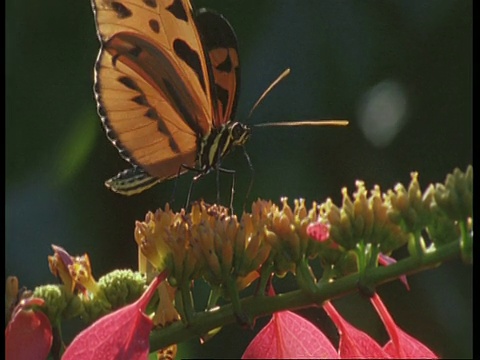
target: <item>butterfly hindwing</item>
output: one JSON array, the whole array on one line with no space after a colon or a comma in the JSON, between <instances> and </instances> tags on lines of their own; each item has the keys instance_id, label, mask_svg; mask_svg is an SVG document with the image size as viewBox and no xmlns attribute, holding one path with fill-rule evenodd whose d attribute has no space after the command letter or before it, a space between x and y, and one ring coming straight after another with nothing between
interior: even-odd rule
<instances>
[{"instance_id":1,"label":"butterfly hindwing","mask_svg":"<svg viewBox=\"0 0 480 360\"><path fill-rule=\"evenodd\" d=\"M94 0L93 5L96 18L98 35L102 45L97 61L95 90L99 111L108 135L123 157L146 170L148 174L160 180L177 176L182 164L194 166L197 153L197 139L208 134L211 130L214 113L210 81L211 71L207 62L201 40L194 22L191 4L186 0L128 0L122 1Z\"/></svg>"}]
</instances>

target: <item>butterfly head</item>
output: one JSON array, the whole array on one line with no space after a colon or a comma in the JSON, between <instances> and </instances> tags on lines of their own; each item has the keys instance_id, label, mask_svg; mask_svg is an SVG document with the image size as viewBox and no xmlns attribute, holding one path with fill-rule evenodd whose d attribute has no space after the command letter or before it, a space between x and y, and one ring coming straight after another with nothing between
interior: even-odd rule
<instances>
[{"instance_id":1,"label":"butterfly head","mask_svg":"<svg viewBox=\"0 0 480 360\"><path fill-rule=\"evenodd\" d=\"M251 128L239 122L233 122L228 128L232 144L232 146L243 146L249 138L251 134Z\"/></svg>"}]
</instances>

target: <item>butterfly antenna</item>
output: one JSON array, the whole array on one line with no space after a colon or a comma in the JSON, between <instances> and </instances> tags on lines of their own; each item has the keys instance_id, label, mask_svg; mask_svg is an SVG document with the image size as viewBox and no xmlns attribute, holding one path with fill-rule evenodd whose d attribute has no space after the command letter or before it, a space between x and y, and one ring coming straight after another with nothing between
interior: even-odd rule
<instances>
[{"instance_id":1,"label":"butterfly antenna","mask_svg":"<svg viewBox=\"0 0 480 360\"><path fill-rule=\"evenodd\" d=\"M283 126L347 126L350 122L347 120L307 120L303 121L277 122L255 124L252 126L257 127L269 127L276 126L274 127ZM272 82L270 86L266 89L253 106L251 110L248 115L247 119L250 118L253 112L270 91L282 80L287 77L290 73L290 68L287 68L278 76L276 80Z\"/></svg>"},{"instance_id":2,"label":"butterfly antenna","mask_svg":"<svg viewBox=\"0 0 480 360\"><path fill-rule=\"evenodd\" d=\"M276 126L274 127L286 126L290 127L295 126L347 126L350 122L347 120L306 120L304 121L300 121L280 122L262 123L252 125L255 127L261 127Z\"/></svg>"},{"instance_id":3,"label":"butterfly antenna","mask_svg":"<svg viewBox=\"0 0 480 360\"><path fill-rule=\"evenodd\" d=\"M287 76L290 74L290 68L288 68L281 73L274 82L272 82L270 86L266 89L253 106L248 115L247 119L249 119L251 116L253 112L260 103L273 88L282 80Z\"/></svg>"}]
</instances>

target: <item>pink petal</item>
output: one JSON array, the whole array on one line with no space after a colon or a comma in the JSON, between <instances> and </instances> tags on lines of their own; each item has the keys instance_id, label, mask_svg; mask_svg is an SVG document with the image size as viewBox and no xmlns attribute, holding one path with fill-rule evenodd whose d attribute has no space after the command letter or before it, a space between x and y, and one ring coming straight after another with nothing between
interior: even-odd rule
<instances>
[{"instance_id":1,"label":"pink petal","mask_svg":"<svg viewBox=\"0 0 480 360\"><path fill-rule=\"evenodd\" d=\"M61 360L72 360L83 359L87 360L100 359L127 359L132 360L147 359L149 352L149 335L154 323L143 312L158 286L167 277L165 272L154 279L145 292L136 302L122 308L102 318L80 333L73 341L67 349Z\"/></svg>"},{"instance_id":2,"label":"pink petal","mask_svg":"<svg viewBox=\"0 0 480 360\"><path fill-rule=\"evenodd\" d=\"M385 326L391 340L384 346L384 350L393 357L398 358L421 358L436 359L439 357L422 343L399 328L396 324L378 295L379 294L374 294L371 301Z\"/></svg>"},{"instance_id":3,"label":"pink petal","mask_svg":"<svg viewBox=\"0 0 480 360\"><path fill-rule=\"evenodd\" d=\"M422 359L438 359L438 356L422 343L418 340L406 333L404 331L397 327L397 330L399 341L398 343L402 350L402 352L398 351L398 345L394 345L391 339L384 347L385 352L387 352L391 357L396 358L403 357L401 358Z\"/></svg>"},{"instance_id":4,"label":"pink petal","mask_svg":"<svg viewBox=\"0 0 480 360\"><path fill-rule=\"evenodd\" d=\"M379 359L390 358L387 352L383 350L381 346L376 341L363 331L359 330L346 321L336 310L330 302L325 302L324 308L329 316L335 324L340 334L339 351L340 358L345 359L353 359L351 358L362 359L366 358L375 359Z\"/></svg>"},{"instance_id":5,"label":"pink petal","mask_svg":"<svg viewBox=\"0 0 480 360\"><path fill-rule=\"evenodd\" d=\"M319 242L323 242L329 238L329 225L324 223L318 222L314 223L309 224L306 230L308 236L315 240Z\"/></svg>"},{"instance_id":6,"label":"pink petal","mask_svg":"<svg viewBox=\"0 0 480 360\"><path fill-rule=\"evenodd\" d=\"M311 323L302 317L290 311L282 311L274 314L270 321L257 335L248 346L241 359L289 359L293 358L314 359L329 359L338 358L337 352L326 336L316 327Z\"/></svg>"}]
</instances>

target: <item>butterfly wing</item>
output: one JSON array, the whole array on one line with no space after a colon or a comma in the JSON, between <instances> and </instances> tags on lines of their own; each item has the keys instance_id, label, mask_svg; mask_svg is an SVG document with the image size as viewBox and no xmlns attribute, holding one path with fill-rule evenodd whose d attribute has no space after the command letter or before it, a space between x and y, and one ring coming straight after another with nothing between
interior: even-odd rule
<instances>
[{"instance_id":1,"label":"butterfly wing","mask_svg":"<svg viewBox=\"0 0 480 360\"><path fill-rule=\"evenodd\" d=\"M240 71L237 39L234 30L228 21L221 15L206 9L200 9L195 18L196 25L200 34L209 65L212 80L211 89L214 112L213 126L217 128L223 124L234 118L236 109L240 85Z\"/></svg>"},{"instance_id":2,"label":"butterfly wing","mask_svg":"<svg viewBox=\"0 0 480 360\"><path fill-rule=\"evenodd\" d=\"M101 47L95 69L95 91L100 115L108 136L124 158L161 180L177 176L182 164L194 166L197 153L197 139L210 133L214 113L210 81L210 73L199 35L193 19L192 7L188 0L92 0Z\"/></svg>"}]
</instances>

